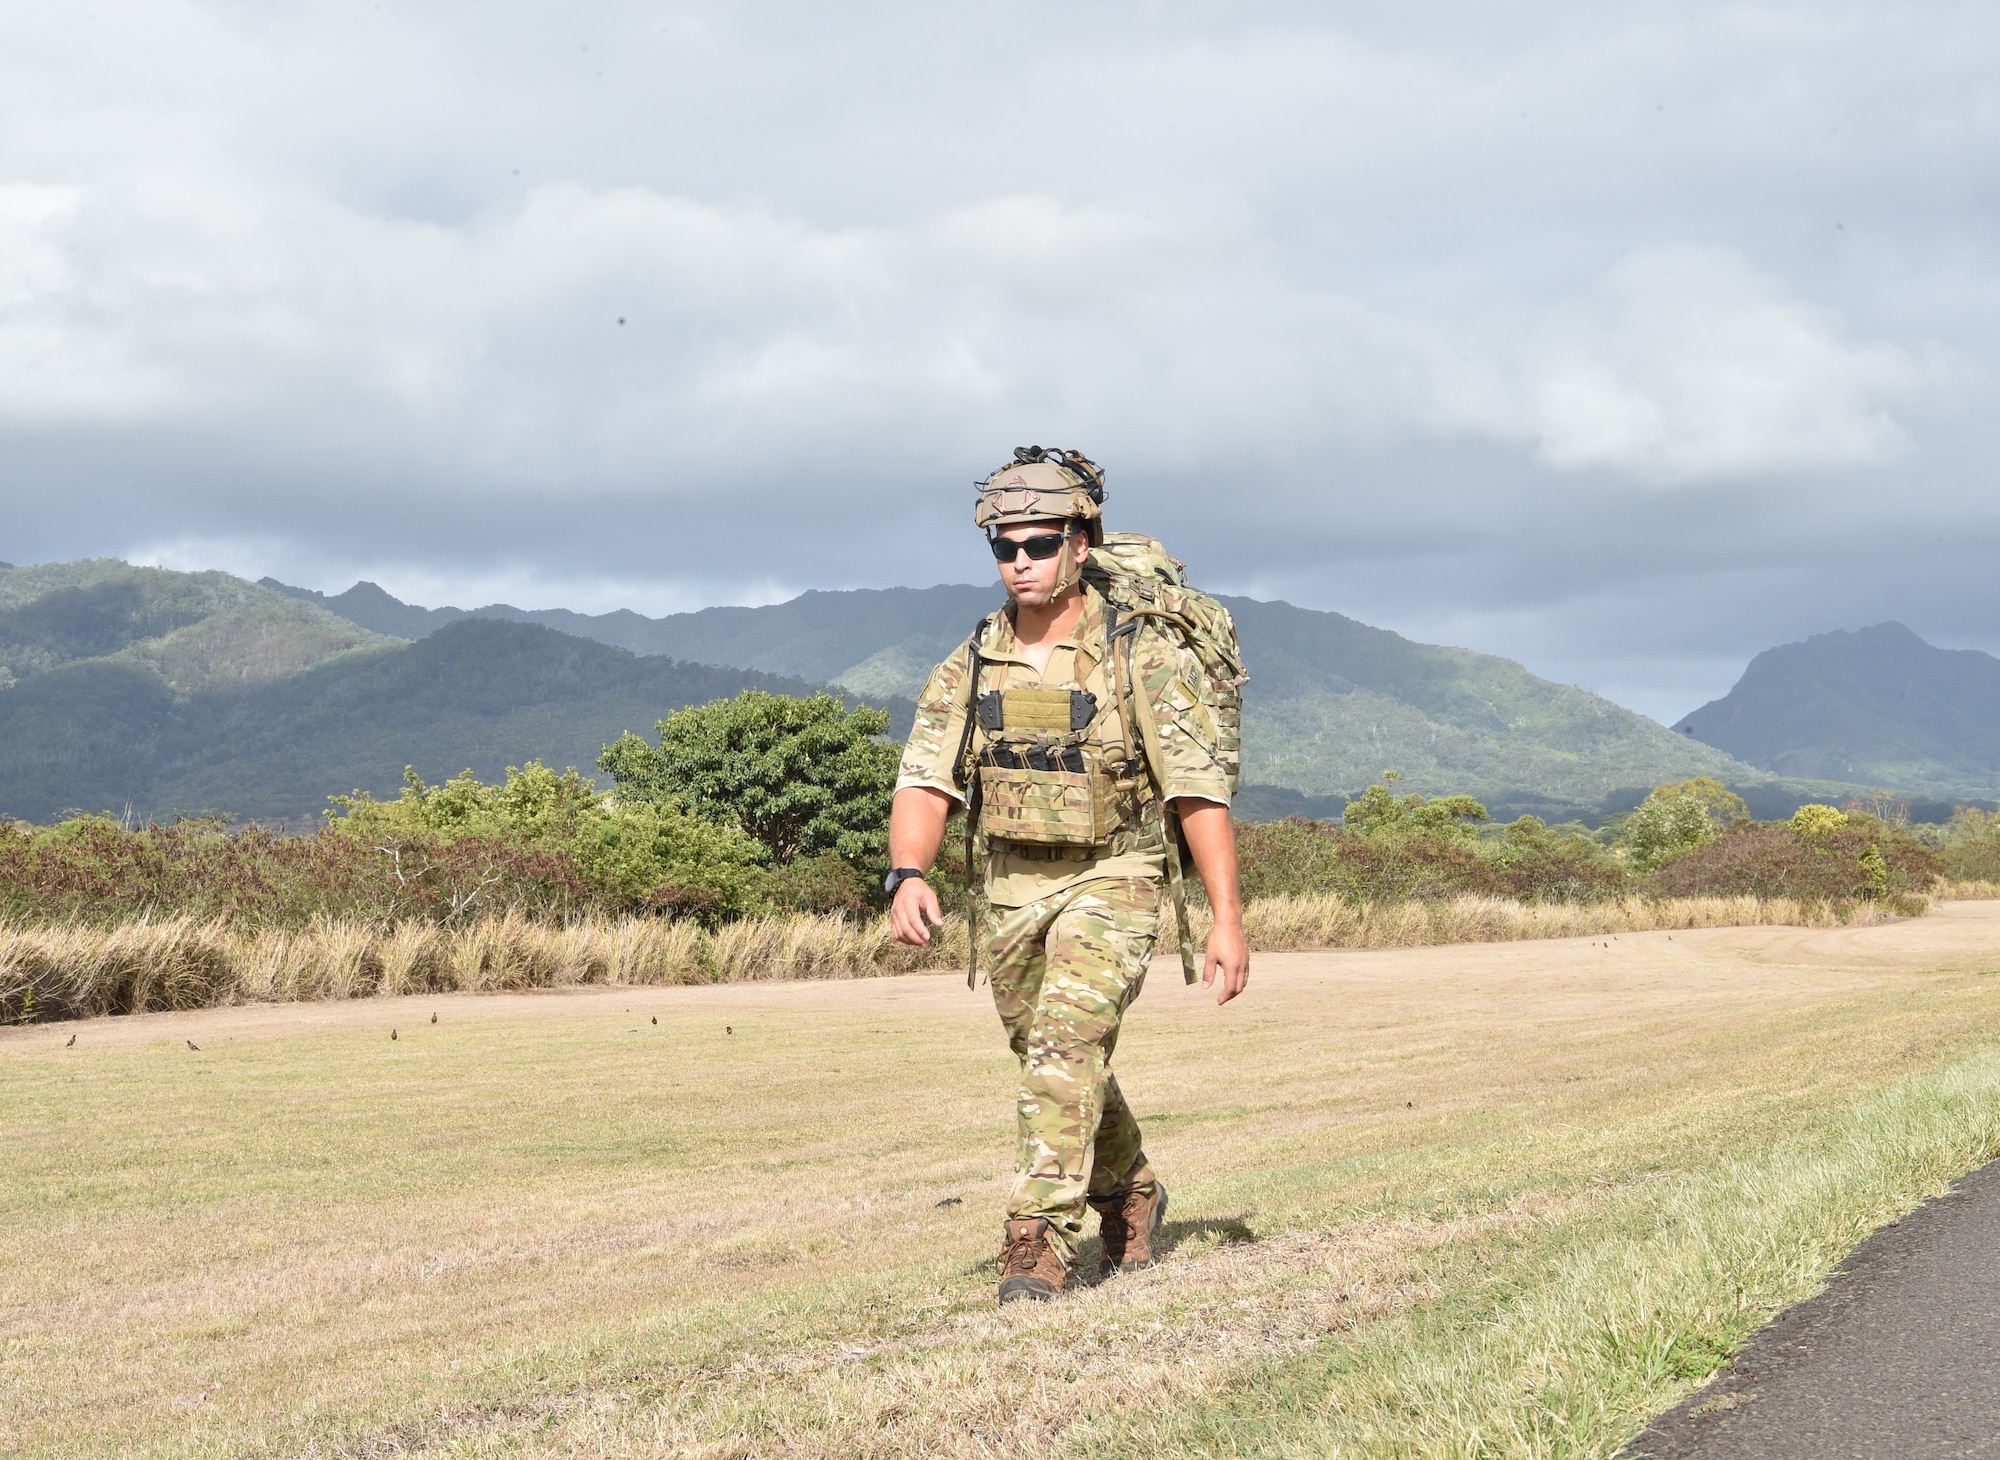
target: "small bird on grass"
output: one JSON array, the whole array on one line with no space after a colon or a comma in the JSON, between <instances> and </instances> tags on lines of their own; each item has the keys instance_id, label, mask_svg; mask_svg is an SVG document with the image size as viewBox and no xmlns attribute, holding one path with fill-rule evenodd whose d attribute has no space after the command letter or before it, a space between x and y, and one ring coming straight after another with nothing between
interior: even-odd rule
<instances>
[{"instance_id":1,"label":"small bird on grass","mask_svg":"<svg viewBox=\"0 0 2000 1460\"><path fill-rule=\"evenodd\" d=\"M725 1025L725 1033L733 1035L733 1026Z\"/></svg>"},{"instance_id":2,"label":"small bird on grass","mask_svg":"<svg viewBox=\"0 0 2000 1460\"><path fill-rule=\"evenodd\" d=\"M200 1047L190 1039L186 1039L186 1044L188 1049L194 1051L199 1051Z\"/></svg>"},{"instance_id":3,"label":"small bird on grass","mask_svg":"<svg viewBox=\"0 0 2000 1460\"><path fill-rule=\"evenodd\" d=\"M657 1016L652 1016L651 1023L657 1027L658 1021Z\"/></svg>"},{"instance_id":4,"label":"small bird on grass","mask_svg":"<svg viewBox=\"0 0 2000 1460\"><path fill-rule=\"evenodd\" d=\"M65 1045L66 1048L75 1046L77 1035L72 1033Z\"/></svg>"},{"instance_id":5,"label":"small bird on grass","mask_svg":"<svg viewBox=\"0 0 2000 1460\"><path fill-rule=\"evenodd\" d=\"M435 1024L438 1022L438 1016L436 1012L433 1012L430 1017L430 1023Z\"/></svg>"},{"instance_id":6,"label":"small bird on grass","mask_svg":"<svg viewBox=\"0 0 2000 1460\"><path fill-rule=\"evenodd\" d=\"M391 1036L392 1041L396 1041L398 1038L398 1031L392 1027Z\"/></svg>"}]
</instances>

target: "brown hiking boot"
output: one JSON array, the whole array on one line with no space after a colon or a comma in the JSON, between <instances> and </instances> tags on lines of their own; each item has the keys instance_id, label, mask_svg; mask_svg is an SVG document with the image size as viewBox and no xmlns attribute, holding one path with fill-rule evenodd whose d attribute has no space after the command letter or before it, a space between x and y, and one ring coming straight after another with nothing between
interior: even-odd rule
<instances>
[{"instance_id":1,"label":"brown hiking boot","mask_svg":"<svg viewBox=\"0 0 2000 1460\"><path fill-rule=\"evenodd\" d=\"M998 1302L1002 1305L1020 1299L1050 1301L1067 1287L1070 1267L1059 1250L1048 1240L1046 1219L1012 1219L1005 1223L1005 1239L1000 1259Z\"/></svg>"},{"instance_id":2,"label":"brown hiking boot","mask_svg":"<svg viewBox=\"0 0 2000 1460\"><path fill-rule=\"evenodd\" d=\"M1100 1214L1103 1257L1100 1275L1107 1278L1121 1272L1130 1272L1152 1266L1155 1260L1153 1241L1162 1224L1167 1206L1167 1193L1163 1183L1155 1180L1150 1193L1130 1192L1117 1196L1089 1199L1089 1204Z\"/></svg>"}]
</instances>

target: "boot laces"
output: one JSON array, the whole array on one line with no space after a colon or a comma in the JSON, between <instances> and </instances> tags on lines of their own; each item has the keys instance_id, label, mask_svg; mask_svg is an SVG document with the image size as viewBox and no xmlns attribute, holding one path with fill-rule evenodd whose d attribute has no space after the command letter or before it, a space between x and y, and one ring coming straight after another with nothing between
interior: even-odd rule
<instances>
[{"instance_id":1,"label":"boot laces","mask_svg":"<svg viewBox=\"0 0 2000 1460\"><path fill-rule=\"evenodd\" d=\"M1042 1249L1046 1246L1046 1235L1020 1236L1009 1243L1005 1256L1003 1275L1032 1274L1038 1265Z\"/></svg>"}]
</instances>

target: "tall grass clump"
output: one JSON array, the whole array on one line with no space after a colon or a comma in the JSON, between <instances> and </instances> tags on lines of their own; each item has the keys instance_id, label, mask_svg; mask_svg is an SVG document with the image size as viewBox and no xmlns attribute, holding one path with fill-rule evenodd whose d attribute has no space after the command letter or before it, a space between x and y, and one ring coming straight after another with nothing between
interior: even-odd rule
<instances>
[{"instance_id":1,"label":"tall grass clump","mask_svg":"<svg viewBox=\"0 0 2000 1460\"><path fill-rule=\"evenodd\" d=\"M512 910L456 927L322 918L298 929L244 926L219 918L143 916L115 924L0 925L0 1022L22 1022L272 1001L341 999L442 992L485 992L601 984L662 985L854 978L965 968L967 946L964 920L950 919L925 949L898 944L885 918L803 913L743 919L714 927L657 916L583 917L551 924ZM1354 903L1322 894L1262 898L1246 908L1246 931L1253 950L1381 949L1747 925L1834 926L1887 919L1892 913L1875 902L1839 904L1755 897L1620 900L1577 904L1527 903L1492 897ZM1209 930L1205 909L1191 909L1197 941ZM1172 949L1171 912L1164 914L1161 951Z\"/></svg>"},{"instance_id":2,"label":"tall grass clump","mask_svg":"<svg viewBox=\"0 0 2000 1460\"><path fill-rule=\"evenodd\" d=\"M1589 936L1616 933L1766 925L1829 927L1888 920L1898 914L1876 903L1761 898L1752 896L1696 898L1649 898L1634 896L1580 903L1525 902L1499 897L1469 895L1414 901L1352 902L1333 894L1265 897L1245 906L1245 931L1252 950L1269 952L1320 949L1378 949ZM1901 916L1927 912L1927 903L1911 902L1900 907ZM1197 911L1198 931L1205 935L1208 923L1205 912Z\"/></svg>"},{"instance_id":3,"label":"tall grass clump","mask_svg":"<svg viewBox=\"0 0 2000 1460\"><path fill-rule=\"evenodd\" d=\"M13 1022L183 1009L266 1001L344 999L416 993L501 991L600 984L677 985L793 978L848 978L965 967L964 926L947 925L926 950L896 944L884 919L802 914L740 921L710 931L690 922L646 917L588 918L555 925L508 913L455 928L409 923L385 927L328 918L301 929L239 928L220 918L144 917L113 925L0 925L0 1021Z\"/></svg>"}]
</instances>

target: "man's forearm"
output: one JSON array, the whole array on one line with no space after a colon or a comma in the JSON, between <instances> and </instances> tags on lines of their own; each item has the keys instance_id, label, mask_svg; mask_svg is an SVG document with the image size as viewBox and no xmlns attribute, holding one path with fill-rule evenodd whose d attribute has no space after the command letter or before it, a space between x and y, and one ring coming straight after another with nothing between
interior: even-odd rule
<instances>
[{"instance_id":1,"label":"man's forearm","mask_svg":"<svg viewBox=\"0 0 2000 1460\"><path fill-rule=\"evenodd\" d=\"M1235 838L1228 808L1212 801L1185 797L1175 799L1173 806L1179 815L1182 835L1201 878L1215 919L1220 923L1239 924L1243 915Z\"/></svg>"},{"instance_id":2,"label":"man's forearm","mask_svg":"<svg viewBox=\"0 0 2000 1460\"><path fill-rule=\"evenodd\" d=\"M914 786L898 790L892 802L889 839L891 867L910 867L928 873L934 862L951 812L957 803L953 798L933 788ZM929 946L932 928L943 924L941 909L936 895L923 878L908 879L898 887L890 911L891 925L899 941L914 946Z\"/></svg>"}]
</instances>

